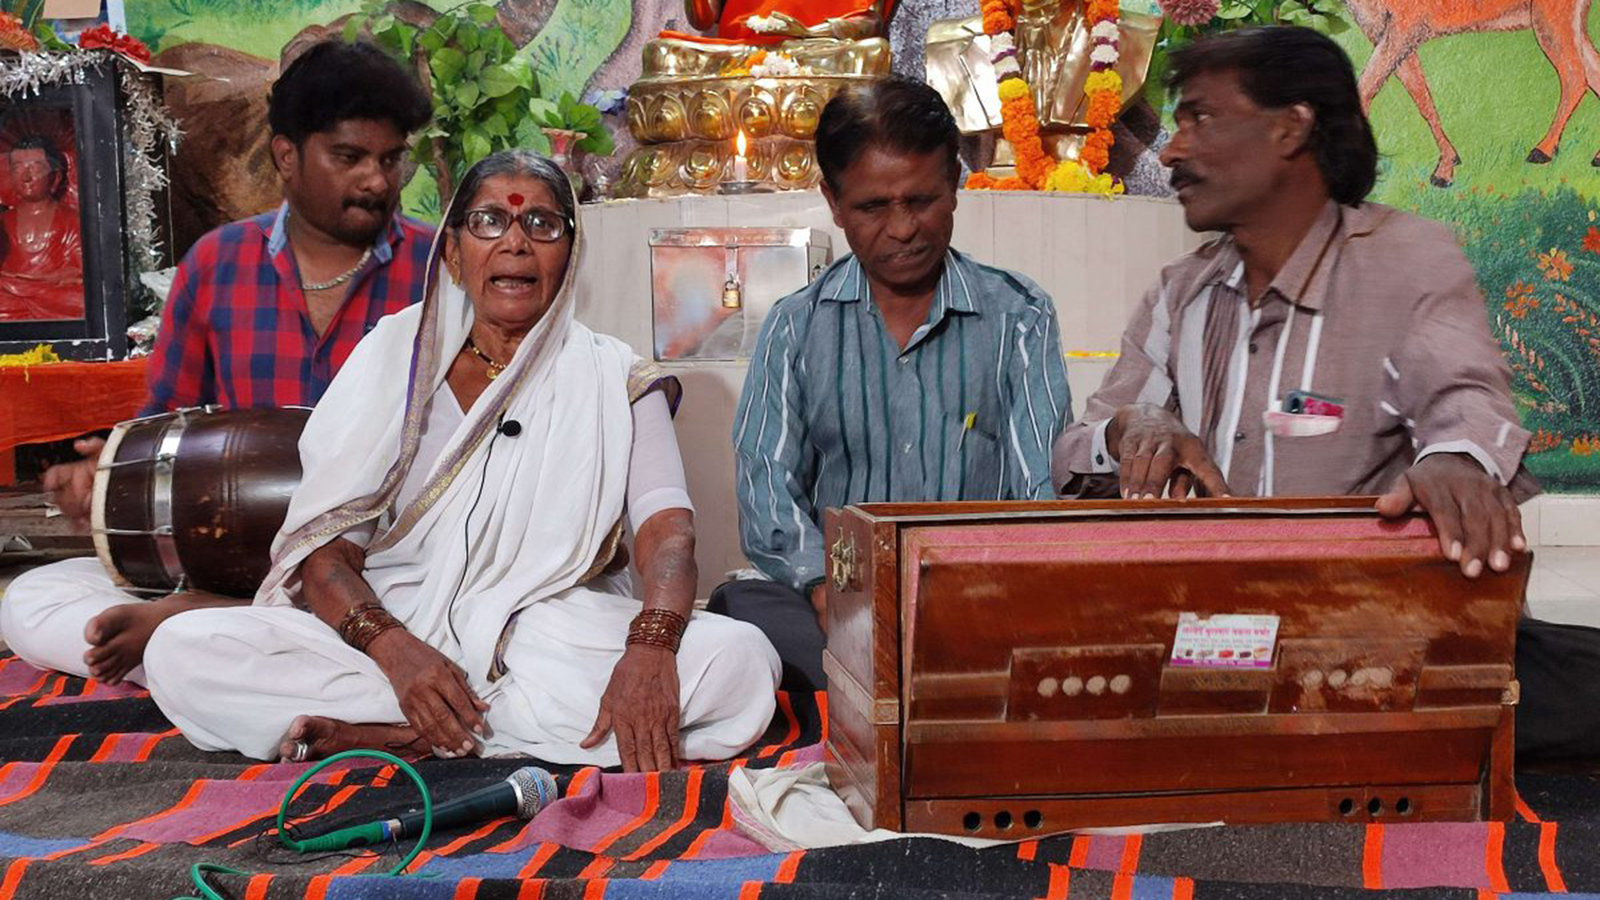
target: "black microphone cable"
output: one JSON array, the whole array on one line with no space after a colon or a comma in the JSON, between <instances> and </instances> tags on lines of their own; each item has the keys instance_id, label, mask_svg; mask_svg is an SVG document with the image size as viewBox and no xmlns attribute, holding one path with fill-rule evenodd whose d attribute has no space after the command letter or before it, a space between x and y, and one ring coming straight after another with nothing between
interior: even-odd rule
<instances>
[{"instance_id":1,"label":"black microphone cable","mask_svg":"<svg viewBox=\"0 0 1600 900\"><path fill-rule=\"evenodd\" d=\"M470 522L482 498L486 484L487 474L495 441L503 434L509 438L515 438L521 431L521 425L515 420L507 421L502 410L487 448L477 491L463 524L463 549L464 557L460 575L447 609L447 622L452 638L459 647L461 643L454 624L454 608L464 585L465 576L470 565Z\"/></svg>"}]
</instances>

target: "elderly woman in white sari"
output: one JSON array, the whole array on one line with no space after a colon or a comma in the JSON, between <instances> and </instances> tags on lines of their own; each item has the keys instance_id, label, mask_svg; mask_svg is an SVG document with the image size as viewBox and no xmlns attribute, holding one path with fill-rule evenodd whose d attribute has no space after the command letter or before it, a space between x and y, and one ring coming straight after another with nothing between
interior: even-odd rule
<instances>
[{"instance_id":1,"label":"elderly woman in white sari","mask_svg":"<svg viewBox=\"0 0 1600 900\"><path fill-rule=\"evenodd\" d=\"M779 661L768 641L752 626L692 609L695 580L693 519L669 411L678 387L614 338L592 332L574 320L576 259L583 250L570 187L562 172L542 157L519 151L493 155L471 168L448 209L426 302L381 321L354 352L311 417L300 442L304 475L273 548L273 565L252 607L198 611L171 618L155 632L146 654L147 685L160 708L202 749L233 749L256 758L311 759L354 747L388 747L446 756L526 753L556 763L620 764L627 770L664 769L684 759L727 759L759 738L773 714ZM636 596L621 539L629 528L642 584Z\"/></svg>"}]
</instances>

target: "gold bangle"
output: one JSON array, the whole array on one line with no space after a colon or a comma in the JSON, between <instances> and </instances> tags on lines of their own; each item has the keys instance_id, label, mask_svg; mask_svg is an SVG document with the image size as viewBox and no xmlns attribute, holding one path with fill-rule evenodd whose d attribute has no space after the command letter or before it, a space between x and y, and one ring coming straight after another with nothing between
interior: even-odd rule
<instances>
[{"instance_id":1,"label":"gold bangle","mask_svg":"<svg viewBox=\"0 0 1600 900\"><path fill-rule=\"evenodd\" d=\"M381 604L374 602L365 602L348 609L336 627L342 639L347 643L351 642L350 633L362 616L374 609L382 609Z\"/></svg>"},{"instance_id":2,"label":"gold bangle","mask_svg":"<svg viewBox=\"0 0 1600 900\"><path fill-rule=\"evenodd\" d=\"M642 611L631 622L626 642L628 646L639 644L658 647L676 653L681 643L682 635L688 623L687 618L671 610L663 609L647 609Z\"/></svg>"},{"instance_id":3,"label":"gold bangle","mask_svg":"<svg viewBox=\"0 0 1600 900\"><path fill-rule=\"evenodd\" d=\"M402 627L402 623L382 606L375 603L368 603L357 607L349 611L341 622L338 630L342 639L349 645L364 652L376 637L391 628Z\"/></svg>"}]
</instances>

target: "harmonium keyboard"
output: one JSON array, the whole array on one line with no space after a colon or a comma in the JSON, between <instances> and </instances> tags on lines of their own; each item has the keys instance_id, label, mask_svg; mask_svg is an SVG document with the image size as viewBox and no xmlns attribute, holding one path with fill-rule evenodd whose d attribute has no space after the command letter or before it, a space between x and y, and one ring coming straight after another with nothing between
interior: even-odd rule
<instances>
[{"instance_id":1,"label":"harmonium keyboard","mask_svg":"<svg viewBox=\"0 0 1600 900\"><path fill-rule=\"evenodd\" d=\"M1189 822L1263 823L1297 821L1383 822L1504 819L1511 815L1515 632L1531 558L1520 553L1511 572L1468 579L1443 555L1424 515L1380 520L1370 497L1096 502L868 504L827 511L828 775L863 827L1010 838L1083 827Z\"/></svg>"}]
</instances>

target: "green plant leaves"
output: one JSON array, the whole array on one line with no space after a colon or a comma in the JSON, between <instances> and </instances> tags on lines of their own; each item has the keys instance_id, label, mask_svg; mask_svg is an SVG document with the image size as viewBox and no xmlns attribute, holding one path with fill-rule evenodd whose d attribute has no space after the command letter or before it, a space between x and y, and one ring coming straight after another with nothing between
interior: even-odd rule
<instances>
[{"instance_id":1,"label":"green plant leaves","mask_svg":"<svg viewBox=\"0 0 1600 900\"><path fill-rule=\"evenodd\" d=\"M496 137L505 138L510 136L510 131L507 121L503 115L496 113L484 120L482 127L485 133L492 138Z\"/></svg>"},{"instance_id":2,"label":"green plant leaves","mask_svg":"<svg viewBox=\"0 0 1600 900\"><path fill-rule=\"evenodd\" d=\"M484 95L491 98L501 97L517 89L522 86L516 74L511 70L516 64L506 64L485 69L478 80Z\"/></svg>"},{"instance_id":3,"label":"green plant leaves","mask_svg":"<svg viewBox=\"0 0 1600 900\"><path fill-rule=\"evenodd\" d=\"M35 24L32 32L39 41L42 49L49 51L68 51L76 48L62 39L49 20L43 20Z\"/></svg>"},{"instance_id":4,"label":"green plant leaves","mask_svg":"<svg viewBox=\"0 0 1600 900\"><path fill-rule=\"evenodd\" d=\"M487 156L494 150L491 139L483 130L476 128L471 128L462 136L462 146L465 163L468 167Z\"/></svg>"},{"instance_id":5,"label":"green plant leaves","mask_svg":"<svg viewBox=\"0 0 1600 900\"><path fill-rule=\"evenodd\" d=\"M1277 24L1289 24L1309 27L1327 34L1338 34L1348 29L1350 25L1341 0L1221 0L1216 17L1200 26L1181 26L1165 18L1159 29L1146 83L1148 100L1159 109L1165 107L1168 100L1164 78L1169 68L1168 57L1200 37L1237 28Z\"/></svg>"},{"instance_id":6,"label":"green plant leaves","mask_svg":"<svg viewBox=\"0 0 1600 900\"><path fill-rule=\"evenodd\" d=\"M435 86L447 85L459 80L466 66L467 56L455 47L445 46L430 54L430 67Z\"/></svg>"},{"instance_id":7,"label":"green plant leaves","mask_svg":"<svg viewBox=\"0 0 1600 900\"><path fill-rule=\"evenodd\" d=\"M374 40L392 55L406 60L410 57L417 28L386 15L374 20L369 24ZM345 28L349 30L349 22Z\"/></svg>"},{"instance_id":8,"label":"green plant leaves","mask_svg":"<svg viewBox=\"0 0 1600 900\"><path fill-rule=\"evenodd\" d=\"M444 12L427 28L418 28L388 13L385 0L364 0L361 13L351 18L344 28L345 40L355 40L364 30L381 47L409 67L415 64L414 54L427 59L435 119L423 130L411 155L438 179L441 163L452 181L460 178L468 166L497 151L518 147L549 153L550 143L542 128L562 128L583 133L577 147L590 153L609 154L616 149L599 110L566 92L554 99L539 98L539 81L533 68L499 27L496 7L473 1Z\"/></svg>"},{"instance_id":9,"label":"green plant leaves","mask_svg":"<svg viewBox=\"0 0 1600 900\"><path fill-rule=\"evenodd\" d=\"M578 149L593 154L603 156L609 155L615 150L615 143L609 131L603 127L599 128L577 144Z\"/></svg>"},{"instance_id":10,"label":"green plant leaves","mask_svg":"<svg viewBox=\"0 0 1600 900\"><path fill-rule=\"evenodd\" d=\"M448 39L445 35L435 28L430 28L422 32L417 42L430 57L444 47Z\"/></svg>"},{"instance_id":11,"label":"green plant leaves","mask_svg":"<svg viewBox=\"0 0 1600 900\"><path fill-rule=\"evenodd\" d=\"M563 127L563 121L556 103L543 98L535 97L530 100L528 104L529 115L539 126L557 128Z\"/></svg>"},{"instance_id":12,"label":"green plant leaves","mask_svg":"<svg viewBox=\"0 0 1600 900\"><path fill-rule=\"evenodd\" d=\"M539 124L530 116L522 119L515 128L514 137L514 146L546 154L550 152L550 144L548 136L544 134Z\"/></svg>"}]
</instances>

